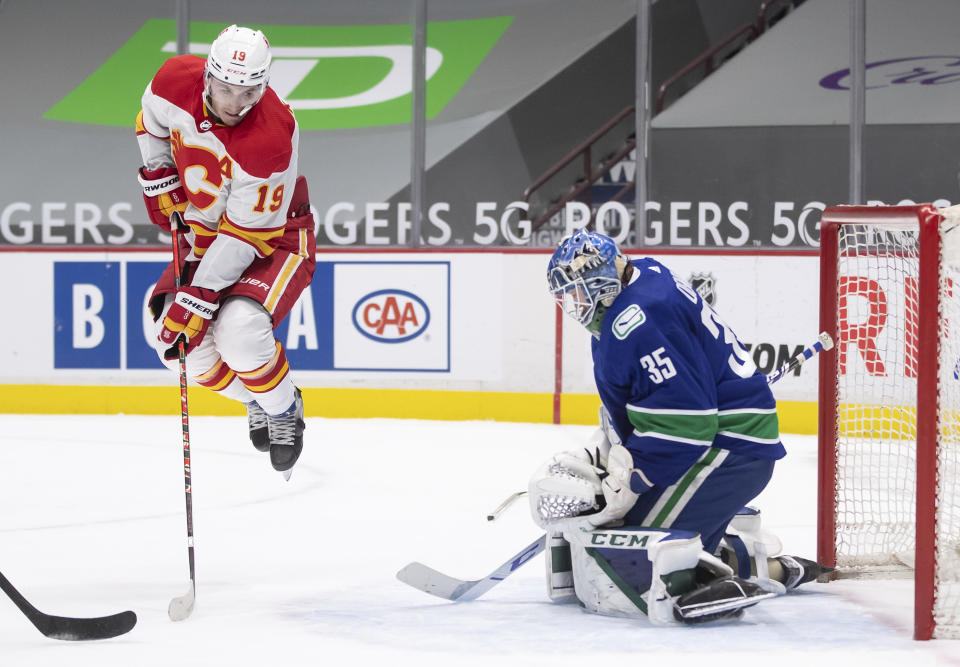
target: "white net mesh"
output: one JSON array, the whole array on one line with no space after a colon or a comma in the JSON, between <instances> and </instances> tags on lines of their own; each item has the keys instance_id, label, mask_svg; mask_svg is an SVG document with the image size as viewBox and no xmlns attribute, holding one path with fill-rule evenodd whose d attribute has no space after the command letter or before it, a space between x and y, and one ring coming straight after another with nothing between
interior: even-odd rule
<instances>
[{"instance_id":1,"label":"white net mesh","mask_svg":"<svg viewBox=\"0 0 960 667\"><path fill-rule=\"evenodd\" d=\"M938 637L960 637L960 210L960 206L940 211L945 217L940 227L942 244L940 297L940 342L938 382L939 388L939 436L937 502L937 528L934 618Z\"/></svg>"},{"instance_id":2,"label":"white net mesh","mask_svg":"<svg viewBox=\"0 0 960 667\"><path fill-rule=\"evenodd\" d=\"M837 565L843 569L876 572L908 571L913 567L916 540L917 402L919 295L918 282L920 261L918 225L865 224L841 225L839 232L837 356L836 535ZM948 209L941 227L942 246L940 283L938 400L939 430L937 497L936 598L934 609L938 637L960 635L960 460L960 290L955 296L953 286L960 283L960 217Z\"/></svg>"},{"instance_id":3,"label":"white net mesh","mask_svg":"<svg viewBox=\"0 0 960 667\"><path fill-rule=\"evenodd\" d=\"M838 500L836 508L838 567L902 566L912 561L915 525L916 345L918 254L917 229L893 229L867 224L841 226L839 234L838 312L838 425L837 458Z\"/></svg>"}]
</instances>

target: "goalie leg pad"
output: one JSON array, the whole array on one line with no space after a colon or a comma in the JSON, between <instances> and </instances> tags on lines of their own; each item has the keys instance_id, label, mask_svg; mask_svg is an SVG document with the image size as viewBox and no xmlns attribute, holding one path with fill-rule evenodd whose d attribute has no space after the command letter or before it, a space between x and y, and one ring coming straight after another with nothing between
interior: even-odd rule
<instances>
[{"instance_id":1,"label":"goalie leg pad","mask_svg":"<svg viewBox=\"0 0 960 667\"><path fill-rule=\"evenodd\" d=\"M673 623L673 601L676 596L692 588L695 581L695 570L702 552L702 545L698 534L686 531L629 527L613 529L565 532L563 537L570 543L575 594L587 611L604 615L634 617L648 616L654 624Z\"/></svg>"},{"instance_id":2,"label":"goalie leg pad","mask_svg":"<svg viewBox=\"0 0 960 667\"><path fill-rule=\"evenodd\" d=\"M781 594L786 590L781 582L770 575L768 558L772 558L782 551L782 544L778 537L762 528L760 510L750 507L745 507L730 521L719 548L719 552L723 560L735 568L739 577L753 581L769 592Z\"/></svg>"},{"instance_id":3,"label":"goalie leg pad","mask_svg":"<svg viewBox=\"0 0 960 667\"><path fill-rule=\"evenodd\" d=\"M780 555L783 546L777 537L761 528L760 511L746 506L731 521L718 550L721 559L735 568L739 577L756 583L767 591L782 594L802 584L813 581L834 570L807 559L788 555Z\"/></svg>"},{"instance_id":4,"label":"goalie leg pad","mask_svg":"<svg viewBox=\"0 0 960 667\"><path fill-rule=\"evenodd\" d=\"M546 562L546 578L548 595L551 601L560 603L576 600L574 588L572 557L570 544L564 538L562 534L556 533L548 533L547 538L545 564Z\"/></svg>"},{"instance_id":5,"label":"goalie leg pad","mask_svg":"<svg viewBox=\"0 0 960 667\"><path fill-rule=\"evenodd\" d=\"M731 535L740 537L750 556L756 556L762 552L768 557L774 557L782 551L782 543L776 535L762 528L761 521L761 514L759 509L747 506L740 510L729 523L726 532L727 536Z\"/></svg>"}]
</instances>

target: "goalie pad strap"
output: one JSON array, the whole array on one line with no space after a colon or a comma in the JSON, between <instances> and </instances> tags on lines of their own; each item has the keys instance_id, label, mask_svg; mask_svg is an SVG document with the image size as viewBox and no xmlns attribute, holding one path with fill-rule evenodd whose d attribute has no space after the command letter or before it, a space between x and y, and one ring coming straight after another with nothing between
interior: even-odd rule
<instances>
[{"instance_id":1,"label":"goalie pad strap","mask_svg":"<svg viewBox=\"0 0 960 667\"><path fill-rule=\"evenodd\" d=\"M720 546L720 552L728 563L737 560L735 565L740 578L757 583L766 590L778 593L786 592L782 583L770 577L768 557L775 556L781 552L782 545L778 537L762 528L760 510L746 506L730 521Z\"/></svg>"},{"instance_id":2,"label":"goalie pad strap","mask_svg":"<svg viewBox=\"0 0 960 667\"><path fill-rule=\"evenodd\" d=\"M738 570L737 575L743 579L749 579L751 575L751 560L750 555L744 542L739 536L727 534L725 538L728 544L734 552L736 557Z\"/></svg>"},{"instance_id":3,"label":"goalie pad strap","mask_svg":"<svg viewBox=\"0 0 960 667\"><path fill-rule=\"evenodd\" d=\"M551 601L558 602L570 601L575 599L572 558L569 543L564 539L562 534L557 533L547 535L547 552L545 560L546 568L546 579L548 595Z\"/></svg>"}]
</instances>

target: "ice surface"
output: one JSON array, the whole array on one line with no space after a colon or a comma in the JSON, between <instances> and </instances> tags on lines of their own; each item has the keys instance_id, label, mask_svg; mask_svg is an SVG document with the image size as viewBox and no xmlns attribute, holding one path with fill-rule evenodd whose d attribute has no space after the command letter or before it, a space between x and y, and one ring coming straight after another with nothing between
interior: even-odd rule
<instances>
[{"instance_id":1,"label":"ice surface","mask_svg":"<svg viewBox=\"0 0 960 667\"><path fill-rule=\"evenodd\" d=\"M0 597L0 658L4 665L56 666L229 665L233 667L317 665L539 665L631 664L656 665L758 664L763 665L913 665L960 664L960 641L912 642L912 584L908 581L847 580L813 585L749 609L741 622L718 626L655 628L643 621L597 617L547 600L540 557L476 601L456 604L437 599L397 582L395 572L413 559L465 580L482 577L538 535L523 498L493 523L485 518L506 496L525 487L529 475L552 451L580 446L592 429L586 427L472 422L308 419L304 455L288 484L248 442L244 418L193 418L191 425L198 590L196 610L186 622L172 623L166 605L189 586L179 417L1 415L0 420L0 568L42 612L93 617L131 609L139 615L139 625L121 638L82 644L51 641L38 633L8 599ZM785 435L790 453L757 503L790 554L815 555L815 439Z\"/></svg>"}]
</instances>

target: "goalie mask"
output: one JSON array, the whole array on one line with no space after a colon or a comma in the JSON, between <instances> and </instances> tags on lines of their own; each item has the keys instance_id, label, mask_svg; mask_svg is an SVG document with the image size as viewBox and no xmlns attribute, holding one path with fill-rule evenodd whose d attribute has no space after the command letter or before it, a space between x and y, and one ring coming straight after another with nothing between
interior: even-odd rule
<instances>
[{"instance_id":1,"label":"goalie mask","mask_svg":"<svg viewBox=\"0 0 960 667\"><path fill-rule=\"evenodd\" d=\"M204 102L230 126L232 120L239 121L262 97L268 84L271 59L269 43L261 31L232 25L220 33L211 45L204 72Z\"/></svg>"},{"instance_id":2,"label":"goalie mask","mask_svg":"<svg viewBox=\"0 0 960 667\"><path fill-rule=\"evenodd\" d=\"M562 310L580 323L595 336L599 335L604 313L622 289L621 276L627 261L611 238L601 234L580 229L562 240L550 259L548 266L548 283L550 291Z\"/></svg>"}]
</instances>

